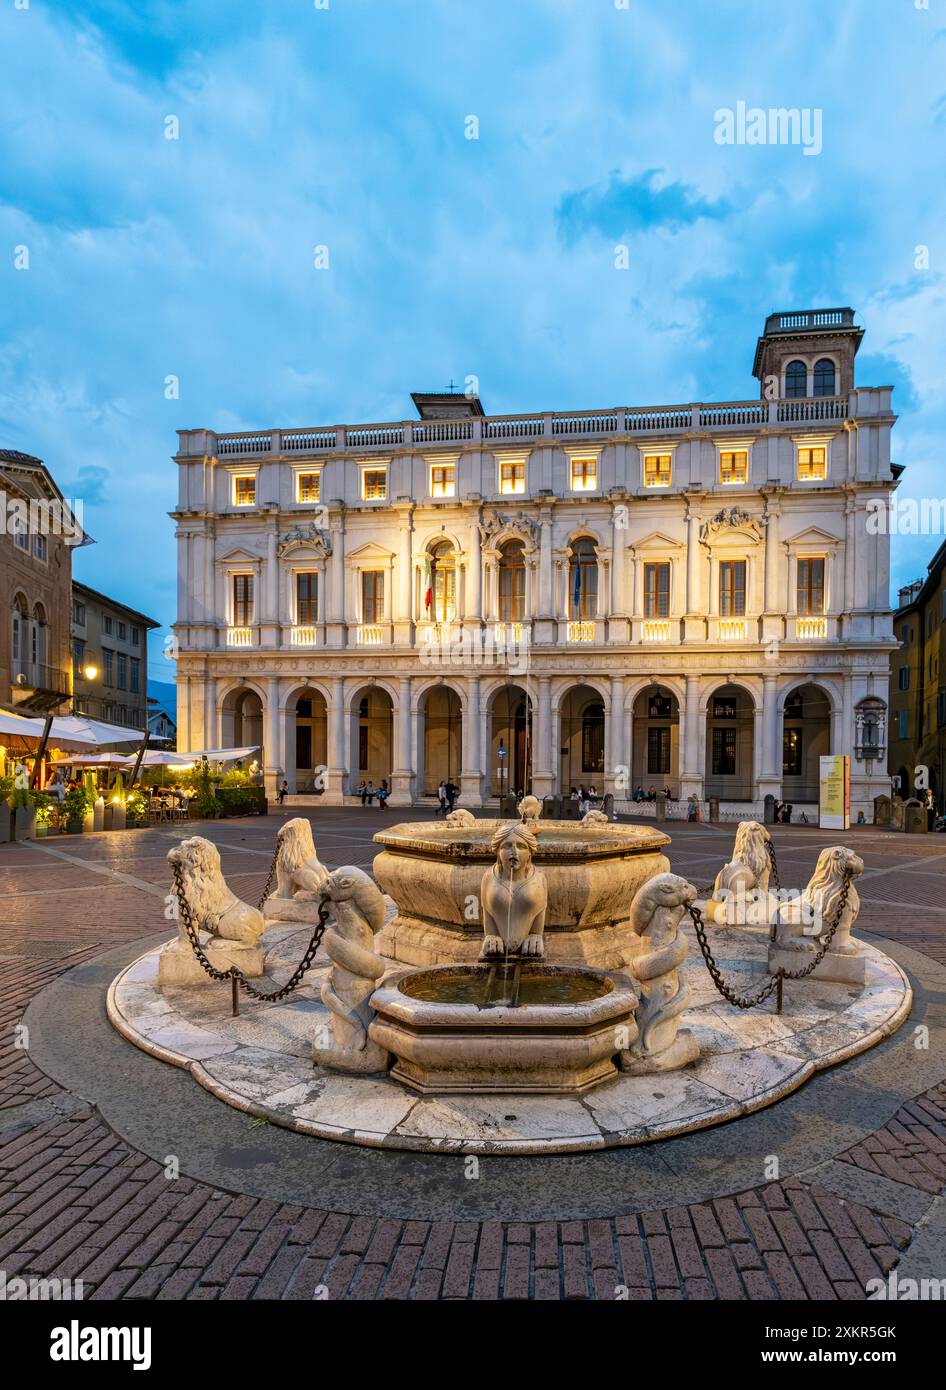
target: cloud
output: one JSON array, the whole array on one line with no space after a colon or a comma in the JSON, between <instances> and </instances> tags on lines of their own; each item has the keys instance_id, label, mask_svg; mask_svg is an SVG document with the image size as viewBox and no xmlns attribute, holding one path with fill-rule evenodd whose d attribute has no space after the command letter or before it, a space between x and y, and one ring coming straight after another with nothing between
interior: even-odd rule
<instances>
[{"instance_id":1,"label":"cloud","mask_svg":"<svg viewBox=\"0 0 946 1390\"><path fill-rule=\"evenodd\" d=\"M734 205L726 198L711 200L704 197L694 188L680 181L660 184L661 169L649 169L636 178L627 178L613 170L606 182L563 196L556 213L560 235L566 245L573 245L580 237L596 233L610 238L661 227L676 232L704 219L718 220L729 217Z\"/></svg>"}]
</instances>

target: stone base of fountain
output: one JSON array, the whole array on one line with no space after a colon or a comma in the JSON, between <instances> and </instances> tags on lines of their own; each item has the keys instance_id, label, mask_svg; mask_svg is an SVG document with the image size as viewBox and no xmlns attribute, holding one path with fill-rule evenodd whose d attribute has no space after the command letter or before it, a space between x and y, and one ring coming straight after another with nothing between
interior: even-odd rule
<instances>
[{"instance_id":1,"label":"stone base of fountain","mask_svg":"<svg viewBox=\"0 0 946 1390\"><path fill-rule=\"evenodd\" d=\"M811 973L811 978L837 982L863 988L866 981L866 960L858 951L847 954L829 950L821 962ZM773 975L780 969L791 972L805 968L810 962L818 946L817 941L810 943L806 941L802 949L795 949L774 943L770 945L768 955L768 969Z\"/></svg>"},{"instance_id":2,"label":"stone base of fountain","mask_svg":"<svg viewBox=\"0 0 946 1390\"><path fill-rule=\"evenodd\" d=\"M250 944L216 938L204 938L203 951L214 969L224 972L235 966L248 978L258 978L264 974L264 947L258 943ZM165 944L160 953L159 968L159 981L162 986L206 985L210 979L195 955L190 943L178 937Z\"/></svg>"},{"instance_id":3,"label":"stone base of fountain","mask_svg":"<svg viewBox=\"0 0 946 1390\"><path fill-rule=\"evenodd\" d=\"M449 967L389 976L370 1001L377 1014L369 1029L371 1038L396 1057L390 1076L421 1093L580 1094L616 1075L616 1053L635 1040L637 997L630 979L623 975L529 964L510 971L507 984L490 968Z\"/></svg>"}]
</instances>

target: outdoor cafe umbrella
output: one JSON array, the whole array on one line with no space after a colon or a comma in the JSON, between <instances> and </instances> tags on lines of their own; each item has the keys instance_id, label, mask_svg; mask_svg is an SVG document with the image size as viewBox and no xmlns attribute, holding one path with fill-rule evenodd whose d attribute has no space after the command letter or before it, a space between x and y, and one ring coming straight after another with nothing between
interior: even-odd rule
<instances>
[{"instance_id":1,"label":"outdoor cafe umbrella","mask_svg":"<svg viewBox=\"0 0 946 1390\"><path fill-rule=\"evenodd\" d=\"M211 762L225 762L243 759L258 751L259 745L247 746L249 747L205 749L191 751L186 755L192 762L203 758Z\"/></svg>"}]
</instances>

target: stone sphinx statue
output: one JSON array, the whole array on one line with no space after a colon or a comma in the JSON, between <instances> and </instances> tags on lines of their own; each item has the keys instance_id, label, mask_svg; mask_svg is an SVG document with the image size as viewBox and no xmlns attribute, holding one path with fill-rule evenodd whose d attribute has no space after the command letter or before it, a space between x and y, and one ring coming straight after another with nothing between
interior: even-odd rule
<instances>
[{"instance_id":1,"label":"stone sphinx statue","mask_svg":"<svg viewBox=\"0 0 946 1390\"><path fill-rule=\"evenodd\" d=\"M866 979L866 961L851 933L859 912L860 900L853 881L863 872L864 862L854 851L840 845L821 850L813 876L801 894L780 904L776 912L775 939L770 943L768 965L773 974L779 968L792 972L803 969L820 948L824 936L834 924L841 901L842 890L846 879L850 880L845 907L825 957L812 973L814 978L864 986Z\"/></svg>"},{"instance_id":2,"label":"stone sphinx statue","mask_svg":"<svg viewBox=\"0 0 946 1390\"><path fill-rule=\"evenodd\" d=\"M496 855L496 863L483 874L480 893L484 938L480 954L481 961L515 955L534 958L544 957L544 930L548 899L546 878L543 873L534 867L533 857L538 847L536 837L525 822L510 822L501 826L494 835L490 848Z\"/></svg>"},{"instance_id":3,"label":"stone sphinx statue","mask_svg":"<svg viewBox=\"0 0 946 1390\"><path fill-rule=\"evenodd\" d=\"M276 839L276 890L264 903L263 910L267 919L314 924L317 920L321 892L329 876L327 870L319 861L313 840L310 821L303 817L289 819L278 831Z\"/></svg>"},{"instance_id":4,"label":"stone sphinx statue","mask_svg":"<svg viewBox=\"0 0 946 1390\"><path fill-rule=\"evenodd\" d=\"M183 840L167 853L168 862L180 877L193 922L202 935L211 939L202 947L212 966L221 971L236 965L248 978L263 974L263 947L259 943L267 924L262 912L240 899L229 889L223 876L217 847L206 838L195 836ZM162 949L159 960L159 984L164 985L214 984L196 957L181 917L176 893L173 889L166 899L166 915L177 921L179 935Z\"/></svg>"},{"instance_id":5,"label":"stone sphinx statue","mask_svg":"<svg viewBox=\"0 0 946 1390\"><path fill-rule=\"evenodd\" d=\"M639 1037L619 1055L621 1070L634 1074L670 1071L688 1065L699 1055L699 1044L691 1031L678 1029L680 1016L687 1006L690 990L680 979L679 970L686 960L689 948L687 939L679 930L679 923L687 906L695 900L697 890L683 878L671 873L661 873L651 879L638 890L631 907L630 922L639 939L630 952L628 968L640 986L640 1001L636 1016Z\"/></svg>"},{"instance_id":6,"label":"stone sphinx statue","mask_svg":"<svg viewBox=\"0 0 946 1390\"><path fill-rule=\"evenodd\" d=\"M542 813L542 803L536 796L526 794L518 804L517 811L523 822L530 822L540 820Z\"/></svg>"},{"instance_id":7,"label":"stone sphinx statue","mask_svg":"<svg viewBox=\"0 0 946 1390\"><path fill-rule=\"evenodd\" d=\"M368 874L354 866L336 869L327 878L323 887L334 907L334 921L327 926L322 946L332 962L332 970L322 983L321 1000L331 1014L330 1027L320 1029L313 1044L313 1059L316 1065L343 1072L368 1074L387 1071L391 1054L369 1037L369 1025L375 1014L370 1005L370 998L388 965L374 950L374 936L384 922L384 898Z\"/></svg>"},{"instance_id":8,"label":"stone sphinx statue","mask_svg":"<svg viewBox=\"0 0 946 1390\"><path fill-rule=\"evenodd\" d=\"M769 892L771 865L768 850L770 836L764 825L747 820L738 824L732 860L724 866L716 878L711 896L704 906L704 920L717 926L748 925L767 925L772 919L777 904Z\"/></svg>"},{"instance_id":9,"label":"stone sphinx statue","mask_svg":"<svg viewBox=\"0 0 946 1390\"><path fill-rule=\"evenodd\" d=\"M475 817L469 810L463 809L457 809L448 813L445 819L445 825L455 828L463 828L471 826L475 824Z\"/></svg>"}]
</instances>

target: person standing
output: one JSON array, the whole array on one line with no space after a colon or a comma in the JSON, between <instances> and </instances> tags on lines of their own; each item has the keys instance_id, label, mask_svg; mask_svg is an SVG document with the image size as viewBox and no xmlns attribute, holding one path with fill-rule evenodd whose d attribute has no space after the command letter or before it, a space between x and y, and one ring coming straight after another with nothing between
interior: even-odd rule
<instances>
[{"instance_id":1,"label":"person standing","mask_svg":"<svg viewBox=\"0 0 946 1390\"><path fill-rule=\"evenodd\" d=\"M278 791L278 800L280 807L284 802L288 793L288 784L287 780L283 780Z\"/></svg>"},{"instance_id":2,"label":"person standing","mask_svg":"<svg viewBox=\"0 0 946 1390\"><path fill-rule=\"evenodd\" d=\"M437 814L447 814L447 793L446 784L442 779L438 786L437 797L438 795L438 810Z\"/></svg>"},{"instance_id":3,"label":"person standing","mask_svg":"<svg viewBox=\"0 0 946 1390\"><path fill-rule=\"evenodd\" d=\"M459 789L451 780L447 782L445 787L447 808L447 813L451 813L454 809L455 804Z\"/></svg>"}]
</instances>

